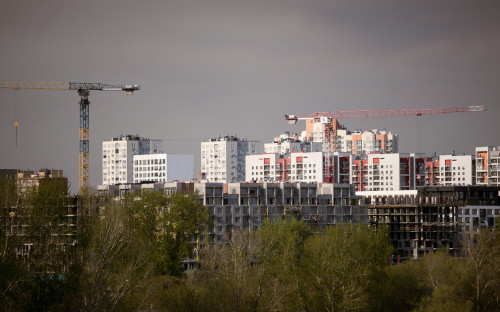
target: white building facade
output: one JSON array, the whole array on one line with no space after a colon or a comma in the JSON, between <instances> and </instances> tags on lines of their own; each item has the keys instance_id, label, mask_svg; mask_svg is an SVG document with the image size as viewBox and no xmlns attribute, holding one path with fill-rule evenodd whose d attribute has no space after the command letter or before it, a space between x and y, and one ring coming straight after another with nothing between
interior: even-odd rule
<instances>
[{"instance_id":1,"label":"white building facade","mask_svg":"<svg viewBox=\"0 0 500 312\"><path fill-rule=\"evenodd\" d=\"M281 155L300 152L322 152L323 144L318 142L306 142L295 140L284 140L279 142L267 143L264 144L264 153L277 153Z\"/></svg>"},{"instance_id":2,"label":"white building facade","mask_svg":"<svg viewBox=\"0 0 500 312\"><path fill-rule=\"evenodd\" d=\"M309 153L293 153L285 155L281 155L277 153L254 155L250 155L246 157L246 175L247 181L261 182L266 181L309 182L323 182L323 152L311 152Z\"/></svg>"},{"instance_id":3,"label":"white building facade","mask_svg":"<svg viewBox=\"0 0 500 312\"><path fill-rule=\"evenodd\" d=\"M371 153L398 153L398 136L390 131L373 129L371 130L361 130L349 131L335 119L331 119L326 123L323 122L322 118L318 117L306 121L306 130L302 132L300 139L312 142L324 142L325 132L325 127L328 125L331 129L331 143L332 152L344 152L354 154L358 156Z\"/></svg>"},{"instance_id":4,"label":"white building facade","mask_svg":"<svg viewBox=\"0 0 500 312\"><path fill-rule=\"evenodd\" d=\"M474 185L474 181L475 175L474 176L473 155L462 155L458 156L452 155L439 155L439 186L453 186L451 185L459 186Z\"/></svg>"},{"instance_id":5,"label":"white building facade","mask_svg":"<svg viewBox=\"0 0 500 312\"><path fill-rule=\"evenodd\" d=\"M385 130L379 130L375 129L369 130L356 130L353 132L343 129L339 129L335 139L336 151L342 152L346 152L358 155L373 153L397 153L398 149L398 139L397 135Z\"/></svg>"},{"instance_id":6,"label":"white building facade","mask_svg":"<svg viewBox=\"0 0 500 312\"><path fill-rule=\"evenodd\" d=\"M161 153L162 149L162 140L152 140L148 138L143 138L136 135L122 135L111 140L102 142L102 185L110 185L122 183L131 183L134 181L133 170L133 155L148 154Z\"/></svg>"},{"instance_id":7,"label":"white building facade","mask_svg":"<svg viewBox=\"0 0 500 312\"><path fill-rule=\"evenodd\" d=\"M183 181L188 181L193 179L193 155L171 154L163 154L156 154L134 155L133 158L134 183L149 182L162 182Z\"/></svg>"},{"instance_id":8,"label":"white building facade","mask_svg":"<svg viewBox=\"0 0 500 312\"><path fill-rule=\"evenodd\" d=\"M210 182L220 182L224 183L245 181L245 166L246 156L263 153L262 143L257 141L249 141L245 139L241 139L234 136L227 136L223 137L219 136L206 142L201 142L201 164L200 179Z\"/></svg>"},{"instance_id":9,"label":"white building facade","mask_svg":"<svg viewBox=\"0 0 500 312\"><path fill-rule=\"evenodd\" d=\"M476 185L485 186L500 186L500 146L487 146L483 147L475 147L476 167Z\"/></svg>"},{"instance_id":10,"label":"white building facade","mask_svg":"<svg viewBox=\"0 0 500 312\"><path fill-rule=\"evenodd\" d=\"M355 159L351 158L351 168L350 183L355 185L356 191L388 191L413 190L419 186L425 186L425 154L413 154L393 153L391 154L369 154Z\"/></svg>"}]
</instances>

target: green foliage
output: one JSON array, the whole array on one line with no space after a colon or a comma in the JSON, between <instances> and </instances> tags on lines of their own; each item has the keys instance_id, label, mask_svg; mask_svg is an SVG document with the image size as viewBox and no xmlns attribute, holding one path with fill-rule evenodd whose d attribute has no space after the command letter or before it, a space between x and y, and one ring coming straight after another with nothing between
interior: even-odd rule
<instances>
[{"instance_id":1,"label":"green foliage","mask_svg":"<svg viewBox=\"0 0 500 312\"><path fill-rule=\"evenodd\" d=\"M326 234L313 236L305 242L303 265L303 283L301 291L306 299L306 304L312 311L343 311L366 310L370 299L370 285L387 264L392 250L389 244L387 231L380 229L376 229L361 225L341 225L328 228Z\"/></svg>"},{"instance_id":2,"label":"green foliage","mask_svg":"<svg viewBox=\"0 0 500 312\"><path fill-rule=\"evenodd\" d=\"M206 209L197 199L195 194L177 193L167 196L158 192L146 192L139 196L129 195L125 202L130 223L135 234L145 238L145 243L154 265L155 274L167 274L179 277L182 273L180 262L187 257L192 255L193 247L191 243L196 238L207 222L208 216Z\"/></svg>"},{"instance_id":3,"label":"green foliage","mask_svg":"<svg viewBox=\"0 0 500 312\"><path fill-rule=\"evenodd\" d=\"M259 247L257 254L259 261L259 268L262 275L263 284L261 305L266 307L270 310L292 310L303 309L304 305L303 299L299 290L300 269L304 248L304 242L312 236L312 231L310 227L303 222L298 221L294 219L290 220L283 220L279 219L274 222L267 220L258 231Z\"/></svg>"},{"instance_id":4,"label":"green foliage","mask_svg":"<svg viewBox=\"0 0 500 312\"><path fill-rule=\"evenodd\" d=\"M194 241L206 225L208 213L194 194L177 193L170 196L155 192L130 195L122 202L96 197L91 190L79 199L78 244L67 250L57 248L68 244L63 238L73 230L67 226L67 209L71 203L65 186L57 182L44 184L27 195L18 196L14 181L0 180L0 216L2 223L0 242L0 311L126 311L147 310L170 311L418 311L500 311L500 231L483 231L475 240L464 244L464 257L452 257L441 251L393 266L389 260L393 251L385 228L376 229L365 225L338 225L329 227L326 232L314 234L306 223L294 220L266 221L257 232L233 232L225 244L211 244L200 252L201 271L183 272L180 265L182 260L192 255ZM26 240L31 243L31 249L24 248ZM26 223L29 227L16 227ZM14 232L23 228L25 232Z\"/></svg>"},{"instance_id":5,"label":"green foliage","mask_svg":"<svg viewBox=\"0 0 500 312\"><path fill-rule=\"evenodd\" d=\"M238 232L233 234L229 240L228 244L218 244L207 250L203 253L201 264L202 270L198 275L198 282L201 288L205 309L213 311L251 311L255 307L259 306L259 300L261 295L262 279L258 266L254 264L257 247L257 242L253 233L243 232Z\"/></svg>"},{"instance_id":6,"label":"green foliage","mask_svg":"<svg viewBox=\"0 0 500 312\"><path fill-rule=\"evenodd\" d=\"M418 307L417 312L436 312L449 311L464 312L473 311L474 304L470 301L465 299L457 293L457 287L449 285L440 285L435 288L430 296L423 298Z\"/></svg>"}]
</instances>

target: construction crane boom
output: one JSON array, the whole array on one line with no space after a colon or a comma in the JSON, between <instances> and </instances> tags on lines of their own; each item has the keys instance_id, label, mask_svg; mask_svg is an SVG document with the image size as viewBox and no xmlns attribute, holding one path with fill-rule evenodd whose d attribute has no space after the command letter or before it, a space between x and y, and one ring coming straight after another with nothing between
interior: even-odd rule
<instances>
[{"instance_id":1,"label":"construction crane boom","mask_svg":"<svg viewBox=\"0 0 500 312\"><path fill-rule=\"evenodd\" d=\"M89 186L89 127L89 102L88 97L91 90L102 91L125 91L126 95L131 95L135 91L139 90L140 86L136 84L115 85L100 83L57 82L0 82L0 88L7 88L16 90L23 89L50 90L76 90L81 98L79 103L80 107L79 145L79 190L80 192Z\"/></svg>"},{"instance_id":2,"label":"construction crane boom","mask_svg":"<svg viewBox=\"0 0 500 312\"><path fill-rule=\"evenodd\" d=\"M377 110L360 110L346 111L324 112L320 112L304 115L296 115L286 114L284 118L294 125L299 120L317 119L323 117L335 119L352 118L382 117L399 116L419 116L432 114L464 112L474 112L485 111L487 110L486 106L467 106L465 107L433 108L427 109L399 109Z\"/></svg>"}]
</instances>

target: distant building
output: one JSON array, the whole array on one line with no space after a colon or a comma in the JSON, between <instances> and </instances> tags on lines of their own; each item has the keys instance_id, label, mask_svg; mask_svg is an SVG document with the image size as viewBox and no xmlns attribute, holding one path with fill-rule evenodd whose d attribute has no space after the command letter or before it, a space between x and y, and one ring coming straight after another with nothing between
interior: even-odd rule
<instances>
[{"instance_id":1,"label":"distant building","mask_svg":"<svg viewBox=\"0 0 500 312\"><path fill-rule=\"evenodd\" d=\"M223 182L221 183L232 182L245 181L245 157L248 155L258 154L262 153L262 144L257 141L249 141L232 136L228 136L222 137L220 136L201 143L201 166L200 179L211 182Z\"/></svg>"},{"instance_id":2,"label":"distant building","mask_svg":"<svg viewBox=\"0 0 500 312\"><path fill-rule=\"evenodd\" d=\"M301 140L297 134L285 133L274 139L273 143L264 143L264 153L277 153L281 155L298 152L323 152L323 144L320 142L310 142Z\"/></svg>"},{"instance_id":3,"label":"distant building","mask_svg":"<svg viewBox=\"0 0 500 312\"><path fill-rule=\"evenodd\" d=\"M266 219L273 221L285 218L302 220L309 224L314 231L322 231L331 225L349 223L353 224L362 223L367 223L367 212L365 207L358 204L358 198L354 193L353 187L347 184L313 183L223 183L198 182L173 182L161 184L140 184L102 185L98 186L99 196L110 196L118 200L124 199L126 195L135 192L139 193L145 190L153 190L167 194L171 194L175 192L197 192L200 200L207 209L209 217L209 225L200 235L196 243L197 249L202 249L213 243L223 243L228 236L235 231L257 231Z\"/></svg>"},{"instance_id":4,"label":"distant building","mask_svg":"<svg viewBox=\"0 0 500 312\"><path fill-rule=\"evenodd\" d=\"M392 244L397 249L398 259L417 258L429 253L442 249L453 255L465 254L466 250L460 249L464 242L471 241L483 229L491 229L496 226L495 219L500 216L500 187L470 186L445 186L443 187L421 187L416 190L400 191L372 191L356 192L356 195L362 197L362 203L367 208L369 222L373 225L385 224L388 228Z\"/></svg>"},{"instance_id":5,"label":"distant building","mask_svg":"<svg viewBox=\"0 0 500 312\"><path fill-rule=\"evenodd\" d=\"M304 153L298 152L284 155L281 155L277 153L269 154L250 155L246 157L246 177L247 181L257 181L261 182L268 181L291 182L323 182L323 152L314 152Z\"/></svg>"},{"instance_id":6,"label":"distant building","mask_svg":"<svg viewBox=\"0 0 500 312\"><path fill-rule=\"evenodd\" d=\"M18 169L0 169L0 179L17 179L17 175Z\"/></svg>"},{"instance_id":7,"label":"distant building","mask_svg":"<svg viewBox=\"0 0 500 312\"><path fill-rule=\"evenodd\" d=\"M476 167L476 185L489 186L500 186L500 146L488 146L484 147L475 147Z\"/></svg>"},{"instance_id":8,"label":"distant building","mask_svg":"<svg viewBox=\"0 0 500 312\"><path fill-rule=\"evenodd\" d=\"M161 153L163 154L156 154L134 155L133 159L134 183L147 182L145 181L156 182L169 182L177 180L182 181L187 181L193 179L193 155L167 154Z\"/></svg>"},{"instance_id":9,"label":"distant building","mask_svg":"<svg viewBox=\"0 0 500 312\"><path fill-rule=\"evenodd\" d=\"M391 154L368 154L351 160L352 169L351 171L350 182L355 185L356 191L386 191L413 190L417 187L421 186L425 186L425 154L413 154L393 153Z\"/></svg>"},{"instance_id":10,"label":"distant building","mask_svg":"<svg viewBox=\"0 0 500 312\"><path fill-rule=\"evenodd\" d=\"M111 141L102 141L102 183L105 185L111 185L121 183L130 183L134 181L133 168L133 155L152 154L162 153L162 140L153 140L132 135L122 135L119 137L113 138Z\"/></svg>"},{"instance_id":11,"label":"distant building","mask_svg":"<svg viewBox=\"0 0 500 312\"><path fill-rule=\"evenodd\" d=\"M372 129L371 131L367 130L356 130L352 132L344 129L338 129L335 139L334 151L351 153L359 156L364 154L375 153L380 153L385 154L398 152L398 137L397 135L385 130Z\"/></svg>"},{"instance_id":12,"label":"distant building","mask_svg":"<svg viewBox=\"0 0 500 312\"><path fill-rule=\"evenodd\" d=\"M11 183L15 183L19 198L36 194L43 195L34 197L36 204L29 200L19 200L11 199L15 204L2 206L0 216L0 236L6 237L3 253L13 255L20 261L30 262L30 271L34 273L62 273L67 271L75 256L75 248L81 233L78 229L79 223L78 197L68 195L68 179L63 176L63 170L48 169L30 170L6 169L8 170L0 170L0 178L10 179ZM44 188L47 190L40 193L36 193ZM46 191L50 192L48 197Z\"/></svg>"},{"instance_id":13,"label":"distant building","mask_svg":"<svg viewBox=\"0 0 500 312\"><path fill-rule=\"evenodd\" d=\"M359 156L371 153L398 153L398 136L388 131L375 129L371 130L361 130L349 131L344 126L340 125L336 119L332 119L326 124L320 117L309 120L306 120L306 131L299 137L306 141L323 143L325 139L325 128L328 123L332 127L331 148L331 152L344 152L353 154Z\"/></svg>"},{"instance_id":14,"label":"distant building","mask_svg":"<svg viewBox=\"0 0 500 312\"><path fill-rule=\"evenodd\" d=\"M426 175L425 186L450 186L454 185L459 186L475 185L475 161L473 155L462 155L458 156L452 155L440 155L426 159Z\"/></svg>"},{"instance_id":15,"label":"distant building","mask_svg":"<svg viewBox=\"0 0 500 312\"><path fill-rule=\"evenodd\" d=\"M63 176L63 170L47 169L42 169L37 171L23 170L19 170L17 173L16 183L18 192L22 194L29 192L33 187L38 188L44 181L48 179L53 180L58 180L64 187L68 188L68 179Z\"/></svg>"}]
</instances>

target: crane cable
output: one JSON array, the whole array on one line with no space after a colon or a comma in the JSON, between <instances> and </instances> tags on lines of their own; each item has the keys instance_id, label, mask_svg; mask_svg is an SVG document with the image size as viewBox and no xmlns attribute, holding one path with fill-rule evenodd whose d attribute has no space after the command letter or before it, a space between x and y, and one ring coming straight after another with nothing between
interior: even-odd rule
<instances>
[{"instance_id":1,"label":"crane cable","mask_svg":"<svg viewBox=\"0 0 500 312\"><path fill-rule=\"evenodd\" d=\"M18 145L18 131L19 121L18 123L19 117L19 93L18 89L14 89L15 95L14 106L15 122L14 124L16 136L16 149Z\"/></svg>"}]
</instances>

